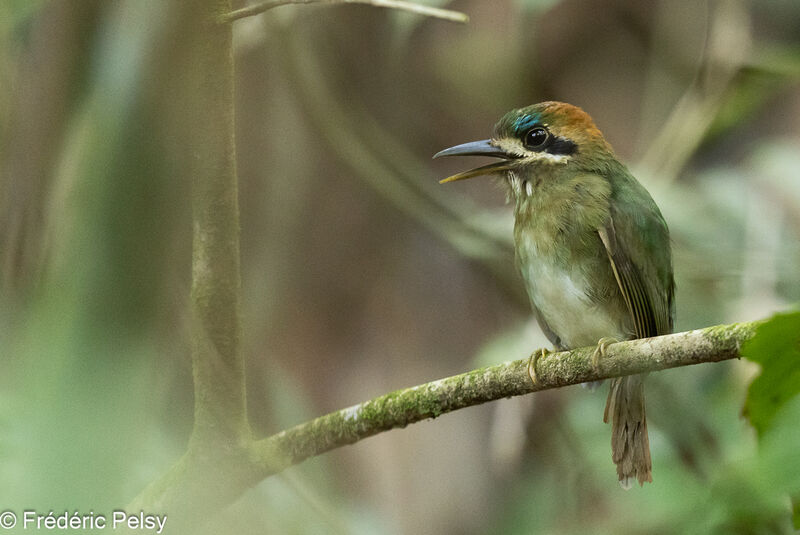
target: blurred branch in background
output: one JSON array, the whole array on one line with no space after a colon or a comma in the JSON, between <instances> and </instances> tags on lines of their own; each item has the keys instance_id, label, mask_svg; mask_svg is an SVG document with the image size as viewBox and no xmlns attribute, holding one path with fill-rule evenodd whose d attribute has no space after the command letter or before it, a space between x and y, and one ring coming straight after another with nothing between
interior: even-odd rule
<instances>
[{"instance_id":1,"label":"blurred branch in background","mask_svg":"<svg viewBox=\"0 0 800 535\"><path fill-rule=\"evenodd\" d=\"M675 106L659 132L650 142L649 148L638 163L644 173L669 183L675 180L702 142L730 91L732 83L751 52L750 17L746 7L740 1L713 1L708 3L707 32L701 64L693 82Z\"/></svg>"},{"instance_id":2,"label":"blurred branch in background","mask_svg":"<svg viewBox=\"0 0 800 535\"><path fill-rule=\"evenodd\" d=\"M219 17L221 22L230 22L247 17L257 15L271 9L286 5L303 4L326 4L330 5L343 4L362 4L405 11L425 16L461 23L469 22L469 17L463 13L450 10L437 8L400 0L271 0L236 10Z\"/></svg>"},{"instance_id":3,"label":"blurred branch in background","mask_svg":"<svg viewBox=\"0 0 800 535\"><path fill-rule=\"evenodd\" d=\"M444 190L426 166L372 117L366 110L356 107L354 101L337 92L336 87L327 80L325 67L316 57L302 28L289 30L271 29L284 32L281 42L286 43L287 53L282 55L285 69L294 81L308 117L342 161L352 169L355 177L386 199L398 209L423 225L465 257L482 265L500 282L510 300L527 310L529 304L513 262L513 246L509 229L489 222L497 222L497 215L476 206L466 198Z\"/></svg>"},{"instance_id":4,"label":"blurred branch in background","mask_svg":"<svg viewBox=\"0 0 800 535\"><path fill-rule=\"evenodd\" d=\"M174 74L183 85L181 161L191 181L192 218L192 279L191 296L192 346L191 350L194 391L194 421L187 452L165 475L151 483L137 499L153 504L157 503L175 517L175 525L185 526L201 511L218 511L219 502L238 497L248 474L240 472L246 444L252 435L246 413L245 369L241 346L241 294L239 198L234 131L234 78L232 26L217 24L215 16L231 7L231 0L194 0L190 2L176 2L185 25L175 50L180 71Z\"/></svg>"},{"instance_id":5,"label":"blurred branch in background","mask_svg":"<svg viewBox=\"0 0 800 535\"><path fill-rule=\"evenodd\" d=\"M28 61L19 66L18 78L7 85L8 89L19 86L26 88L0 118L0 253L0 287L8 297L32 284L40 282L42 267L48 255L43 229L47 211L45 203L55 175L61 148L60 141L70 127L69 120L80 102L74 98L85 87L89 73L86 67L94 45L92 29L101 11L102 2L88 0L74 5L64 2L56 2L31 24ZM0 16L13 20L10 13L0 12Z\"/></svg>"},{"instance_id":6,"label":"blurred branch in background","mask_svg":"<svg viewBox=\"0 0 800 535\"><path fill-rule=\"evenodd\" d=\"M198 0L193 4L200 12L194 15L193 28L182 45L186 52L186 82L188 90L186 121L186 167L192 182L193 255L192 260L192 291L193 346L192 351L195 388L195 420L193 438L201 448L221 440L236 444L249 435L246 413L244 363L240 345L241 321L240 230L234 132L234 76L231 27L212 24L215 9L230 8L230 0L217 0L216 4Z\"/></svg>"}]
</instances>

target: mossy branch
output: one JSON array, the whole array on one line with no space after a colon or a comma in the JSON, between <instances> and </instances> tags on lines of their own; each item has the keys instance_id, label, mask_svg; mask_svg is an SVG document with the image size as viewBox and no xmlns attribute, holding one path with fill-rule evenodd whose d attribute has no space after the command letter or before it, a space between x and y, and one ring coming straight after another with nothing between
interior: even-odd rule
<instances>
[{"instance_id":1,"label":"mossy branch","mask_svg":"<svg viewBox=\"0 0 800 535\"><path fill-rule=\"evenodd\" d=\"M271 9L286 5L299 4L362 4L411 12L417 14L455 22L464 23L468 22L468 16L460 12L428 6L401 0L269 0L226 13L220 17L220 22L226 23L263 13Z\"/></svg>"},{"instance_id":2,"label":"mossy branch","mask_svg":"<svg viewBox=\"0 0 800 535\"><path fill-rule=\"evenodd\" d=\"M325 415L254 443L254 458L269 475L306 459L391 429L397 428L459 409L517 395L620 376L708 362L716 362L739 357L741 345L753 336L758 322L750 322L712 327L653 338L628 341L610 345L596 369L592 366L591 357L595 347L590 347L550 354L537 363L537 383L533 384L528 376L528 359L508 362L396 391L342 410Z\"/></svg>"},{"instance_id":3,"label":"mossy branch","mask_svg":"<svg viewBox=\"0 0 800 535\"><path fill-rule=\"evenodd\" d=\"M160 479L152 483L127 509L168 512L172 528L178 526L185 531L209 518L234 501L249 488L264 479L304 460L383 432L463 408L503 398L585 382L706 362L715 362L739 357L742 344L754 336L758 321L712 327L654 338L622 342L608 346L606 355L595 369L590 362L594 347L549 354L537 363L538 382L534 385L529 378L526 359L496 365L393 392L323 416L260 440L244 439L216 450L194 447Z\"/></svg>"}]
</instances>

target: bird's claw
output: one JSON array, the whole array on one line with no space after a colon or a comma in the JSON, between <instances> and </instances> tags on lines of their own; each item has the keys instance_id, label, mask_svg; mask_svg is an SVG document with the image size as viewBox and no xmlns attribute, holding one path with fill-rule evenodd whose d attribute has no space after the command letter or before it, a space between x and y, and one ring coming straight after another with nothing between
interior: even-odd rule
<instances>
[{"instance_id":1,"label":"bird's claw","mask_svg":"<svg viewBox=\"0 0 800 535\"><path fill-rule=\"evenodd\" d=\"M547 356L550 352L547 348L542 348L534 351L530 356L528 363L528 372L532 382L535 386L538 382L537 378L536 365L539 359Z\"/></svg>"},{"instance_id":2,"label":"bird's claw","mask_svg":"<svg viewBox=\"0 0 800 535\"><path fill-rule=\"evenodd\" d=\"M610 337L603 337L598 341L597 346L594 351L591 358L591 362L594 369L597 370L601 358L606 356L606 351L608 346L615 343L620 342L616 338Z\"/></svg>"}]
</instances>

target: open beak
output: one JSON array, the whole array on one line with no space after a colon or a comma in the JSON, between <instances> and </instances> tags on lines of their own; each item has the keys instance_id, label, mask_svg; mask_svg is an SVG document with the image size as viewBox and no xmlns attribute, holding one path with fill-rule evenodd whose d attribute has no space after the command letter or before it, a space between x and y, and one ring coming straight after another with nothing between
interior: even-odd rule
<instances>
[{"instance_id":1,"label":"open beak","mask_svg":"<svg viewBox=\"0 0 800 535\"><path fill-rule=\"evenodd\" d=\"M493 174L512 169L514 156L491 144L491 140L486 140L478 141L461 144L444 150L439 152L433 156L434 159L439 157L448 156L487 156L501 158L502 161L486 165L453 175L439 181L444 183L471 178L477 176Z\"/></svg>"}]
</instances>

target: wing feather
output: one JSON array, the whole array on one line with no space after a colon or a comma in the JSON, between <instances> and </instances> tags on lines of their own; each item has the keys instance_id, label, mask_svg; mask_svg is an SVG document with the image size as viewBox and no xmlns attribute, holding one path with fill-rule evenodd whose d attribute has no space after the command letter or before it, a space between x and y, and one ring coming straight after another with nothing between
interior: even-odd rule
<instances>
[{"instance_id":1,"label":"wing feather","mask_svg":"<svg viewBox=\"0 0 800 535\"><path fill-rule=\"evenodd\" d=\"M636 337L641 338L671 333L673 324L673 302L674 286L668 228L659 210L645 189L625 171L615 179L609 217L598 231L611 265L613 273L625 303L630 313ZM612 379L603 420L612 419L612 457L616 465L620 482L625 489L637 478L640 484L652 480L651 473L652 465L649 448L644 399L643 374Z\"/></svg>"},{"instance_id":2,"label":"wing feather","mask_svg":"<svg viewBox=\"0 0 800 535\"><path fill-rule=\"evenodd\" d=\"M674 289L671 261L669 253L669 239L665 224L657 212L658 220L649 222L649 228L632 228L637 222L625 221L625 214L612 208L612 213L604 227L600 228L598 232L606 250L616 280L630 314L637 339L671 333L673 322L672 304ZM647 250L646 232L662 232L663 236L649 237L666 249L656 256ZM644 265L635 262L629 250L641 251ZM664 265L657 264L660 260Z\"/></svg>"}]
</instances>

